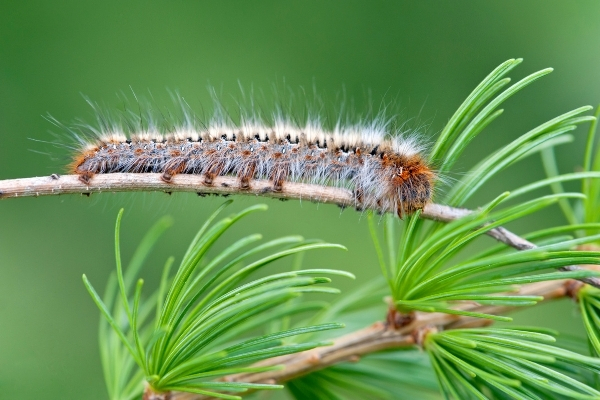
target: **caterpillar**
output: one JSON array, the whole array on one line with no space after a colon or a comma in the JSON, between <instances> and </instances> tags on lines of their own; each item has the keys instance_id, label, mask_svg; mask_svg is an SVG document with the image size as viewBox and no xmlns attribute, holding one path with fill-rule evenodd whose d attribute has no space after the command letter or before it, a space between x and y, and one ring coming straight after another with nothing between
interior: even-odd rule
<instances>
[{"instance_id":1,"label":"caterpillar","mask_svg":"<svg viewBox=\"0 0 600 400\"><path fill-rule=\"evenodd\" d=\"M96 174L125 173L158 173L164 182L169 183L176 174L197 174L203 176L204 184L211 185L215 177L225 175L237 176L240 191L251 189L253 180L270 180L273 191L281 191L287 181L346 187L353 191L357 208L376 208L402 217L423 208L431 199L436 176L425 155L425 147L416 135L394 134L385 119L379 117L368 123L363 122L344 126L339 123L331 130L325 129L316 119L301 126L290 119L276 117L271 124L262 122L260 118L242 118L240 123L235 124L220 118L205 126L200 127L186 118L186 122L172 128L166 133L154 126L140 127L125 134L125 129L117 125L102 124L103 128L82 139L69 167L69 172L78 175L82 182L89 183Z\"/></svg>"}]
</instances>

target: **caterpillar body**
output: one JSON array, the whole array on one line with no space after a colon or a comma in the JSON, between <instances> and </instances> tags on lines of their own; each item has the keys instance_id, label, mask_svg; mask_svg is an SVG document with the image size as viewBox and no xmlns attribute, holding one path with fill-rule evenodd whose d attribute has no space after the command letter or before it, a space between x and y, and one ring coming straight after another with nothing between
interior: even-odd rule
<instances>
[{"instance_id":1,"label":"caterpillar body","mask_svg":"<svg viewBox=\"0 0 600 400\"><path fill-rule=\"evenodd\" d=\"M95 174L124 173L159 173L163 181L169 183L176 174L203 174L205 184L210 186L215 177L228 174L238 177L240 191L250 189L254 179L271 180L273 191L281 191L287 181L346 187L354 193L356 205L360 208L375 208L402 216L423 208L431 198L435 176L424 155L424 147L416 136L393 135L388 132L387 124L377 120L371 123L337 127L329 131L314 123L302 127L287 121L277 120L270 125L254 121L236 125L219 122L202 128L189 124L165 134L156 128L139 129L126 135L122 129L113 127L104 132L94 131L93 139L83 141L69 168L71 173L78 174L82 182L89 183Z\"/></svg>"}]
</instances>

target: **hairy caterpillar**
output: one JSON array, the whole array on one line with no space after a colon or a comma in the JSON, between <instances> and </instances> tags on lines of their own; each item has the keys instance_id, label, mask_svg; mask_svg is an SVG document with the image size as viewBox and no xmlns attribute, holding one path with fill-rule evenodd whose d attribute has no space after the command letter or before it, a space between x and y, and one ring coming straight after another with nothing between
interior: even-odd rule
<instances>
[{"instance_id":1,"label":"hairy caterpillar","mask_svg":"<svg viewBox=\"0 0 600 400\"><path fill-rule=\"evenodd\" d=\"M424 154L424 147L415 135L393 134L384 118L378 117L369 123L343 125L338 123L334 129L327 130L316 120L300 125L278 115L270 125L258 117L243 118L236 124L220 117L205 126L199 126L186 116L185 122L171 128L167 134L153 125L131 129L127 135L121 126L102 123L103 129L93 130L93 134L80 139L81 145L69 167L71 173L78 174L82 182L89 183L96 174L123 173L159 173L162 180L169 183L176 174L202 174L205 185L211 185L214 178L223 175L237 176L240 190L248 190L255 179L272 181L273 191L280 191L287 181L346 187L353 191L357 207L376 208L402 216L423 208L427 202L431 200L435 176Z\"/></svg>"}]
</instances>

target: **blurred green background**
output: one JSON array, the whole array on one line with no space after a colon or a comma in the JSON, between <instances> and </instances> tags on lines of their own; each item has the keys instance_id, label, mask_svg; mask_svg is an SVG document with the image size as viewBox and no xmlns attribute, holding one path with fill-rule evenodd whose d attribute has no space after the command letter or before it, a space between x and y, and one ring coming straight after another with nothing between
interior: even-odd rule
<instances>
[{"instance_id":1,"label":"blurred green background","mask_svg":"<svg viewBox=\"0 0 600 400\"><path fill-rule=\"evenodd\" d=\"M501 61L518 56L526 60L512 75L515 79L549 66L556 70L506 103L506 113L475 141L456 171L456 177L486 153L560 113L600 101L600 3L593 1L319 1L80 1L3 0L0 9L0 179L46 175L63 172L69 151L31 140L54 141L57 129L41 116L49 114L64 122L94 118L81 94L115 109L122 104L116 94L133 88L138 94L151 92L158 101L169 99L169 90L178 91L195 104L212 102L206 88L209 83L226 93L237 93L238 81L269 93L273 83L284 80L290 88L314 85L330 100L344 89L359 110L368 104L364 93L371 90L375 105L383 96L397 98L404 115L415 120L427 138L433 138L474 86ZM106 399L97 346L97 310L80 281L84 272L101 291L114 264L113 229L118 208L125 207L122 242L126 261L144 232L163 214L172 214L175 224L156 249L144 274L152 282L168 255L180 256L200 223L224 200L220 198L178 194L103 194L90 197L70 196L0 201L0 397L27 399ZM251 217L239 227L237 235L260 231L268 238L295 233L347 245L348 253L324 251L307 256L306 266L343 268L358 274L357 282L335 281L347 291L379 272L363 215L351 210L341 211L335 206L239 197L232 207L237 209L265 201L271 210ZM571 304L564 302L517 314L517 322L550 326L575 335L582 335L579 319ZM470 204L476 206L494 195L544 176L537 156L509 169ZM573 171L581 163L584 131L580 129L575 142L558 152L563 171ZM539 218L526 220L512 228L523 231L563 221L556 208Z\"/></svg>"}]
</instances>

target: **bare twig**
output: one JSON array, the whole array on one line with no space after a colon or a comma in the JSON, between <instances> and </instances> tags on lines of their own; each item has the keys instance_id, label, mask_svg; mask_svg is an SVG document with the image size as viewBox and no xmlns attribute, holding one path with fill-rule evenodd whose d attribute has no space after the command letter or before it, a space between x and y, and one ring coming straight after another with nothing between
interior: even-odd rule
<instances>
[{"instance_id":1,"label":"bare twig","mask_svg":"<svg viewBox=\"0 0 600 400\"><path fill-rule=\"evenodd\" d=\"M202 175L181 174L174 176L172 182L166 183L160 179L160 174L144 173L97 174L89 184L83 183L77 175L59 176L55 174L45 177L25 178L0 181L0 199L66 194L89 194L105 192L159 191L170 193L175 192L194 192L200 195L211 194L223 195L238 194L261 196L283 199L301 199L325 203L333 203L343 207L361 207L356 202L354 194L348 189L302 183L286 182L281 191L274 191L272 182L264 180L253 180L250 188L242 189L237 178L232 176L220 176L213 179L209 186ZM430 203L426 205L421 215L424 218L446 222L454 220L469 214L470 210ZM518 250L536 248L534 244L501 227L488 230L488 235ZM582 281L600 289L600 279L595 277L581 278ZM566 271L580 270L580 266L567 266L560 269Z\"/></svg>"}]
</instances>

